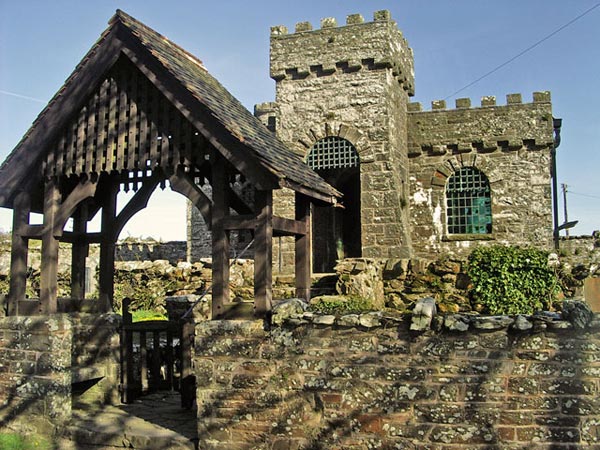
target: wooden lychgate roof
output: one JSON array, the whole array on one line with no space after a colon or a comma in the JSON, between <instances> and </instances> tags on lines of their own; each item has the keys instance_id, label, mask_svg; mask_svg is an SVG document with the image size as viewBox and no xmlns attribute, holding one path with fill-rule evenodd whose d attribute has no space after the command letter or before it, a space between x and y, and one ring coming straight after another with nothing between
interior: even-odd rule
<instances>
[{"instance_id":1,"label":"wooden lychgate roof","mask_svg":"<svg viewBox=\"0 0 600 450\"><path fill-rule=\"evenodd\" d=\"M288 187L318 200L333 203L340 194L311 170L219 83L206 69L200 60L155 31L118 9L108 27L34 122L24 137L0 167L0 206L12 207L15 196L21 190L35 191L46 177L96 177L104 173L122 173L126 177L142 177L158 168L168 174L180 169L195 171L211 158L211 152L219 152L238 171L261 190Z\"/></svg>"}]
</instances>

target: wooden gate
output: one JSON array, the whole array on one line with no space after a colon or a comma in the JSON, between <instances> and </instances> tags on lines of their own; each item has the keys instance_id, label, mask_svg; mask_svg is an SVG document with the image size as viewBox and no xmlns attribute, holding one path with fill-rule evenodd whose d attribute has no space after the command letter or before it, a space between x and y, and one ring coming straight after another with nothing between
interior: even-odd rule
<instances>
[{"instance_id":1,"label":"wooden gate","mask_svg":"<svg viewBox=\"0 0 600 450\"><path fill-rule=\"evenodd\" d=\"M159 390L176 390L181 393L182 407L188 408L193 405L195 389L195 379L191 369L191 347L193 342L194 328L193 322L188 320L172 321L161 320L153 321L132 322L132 317L129 311L131 299L123 299L123 321L121 337L121 398L124 403L130 403L142 395Z\"/></svg>"}]
</instances>

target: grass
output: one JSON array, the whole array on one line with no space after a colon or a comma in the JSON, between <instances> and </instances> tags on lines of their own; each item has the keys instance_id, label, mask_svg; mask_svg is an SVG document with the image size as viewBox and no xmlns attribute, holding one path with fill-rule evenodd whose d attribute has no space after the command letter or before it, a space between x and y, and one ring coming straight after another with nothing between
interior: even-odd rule
<instances>
[{"instance_id":1,"label":"grass","mask_svg":"<svg viewBox=\"0 0 600 450\"><path fill-rule=\"evenodd\" d=\"M135 322L149 321L158 320L167 320L166 316L157 312L149 310L136 310L132 312L132 321Z\"/></svg>"},{"instance_id":2,"label":"grass","mask_svg":"<svg viewBox=\"0 0 600 450\"><path fill-rule=\"evenodd\" d=\"M49 450L53 448L52 444L44 437L34 435L28 436L23 436L16 433L0 433L0 449L5 450L31 450L35 449L40 450Z\"/></svg>"}]
</instances>

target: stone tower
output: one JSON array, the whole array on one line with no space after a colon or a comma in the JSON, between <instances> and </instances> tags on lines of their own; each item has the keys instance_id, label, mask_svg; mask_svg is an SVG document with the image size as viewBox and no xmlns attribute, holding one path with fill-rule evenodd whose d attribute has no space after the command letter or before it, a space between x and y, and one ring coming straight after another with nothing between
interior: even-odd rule
<instances>
[{"instance_id":1,"label":"stone tower","mask_svg":"<svg viewBox=\"0 0 600 450\"><path fill-rule=\"evenodd\" d=\"M315 210L313 225L313 271L318 272L331 271L336 259L343 257L409 257L412 253L409 220L407 106L414 91L413 54L406 41L387 11L377 11L372 22L365 22L361 15L351 15L344 26L338 26L334 18L322 19L320 29L314 30L309 22L298 23L294 33L289 33L284 26L271 28L271 46L270 75L276 82L276 103L257 105L255 113L285 142L326 180L344 194L343 208ZM280 197L279 214L293 214L291 203ZM284 242L281 250L284 264L290 258Z\"/></svg>"}]
</instances>

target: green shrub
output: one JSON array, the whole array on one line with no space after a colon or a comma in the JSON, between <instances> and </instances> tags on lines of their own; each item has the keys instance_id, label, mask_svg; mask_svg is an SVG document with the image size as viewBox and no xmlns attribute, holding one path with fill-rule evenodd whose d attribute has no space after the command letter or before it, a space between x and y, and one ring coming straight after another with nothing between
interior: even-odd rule
<instances>
[{"instance_id":1,"label":"green shrub","mask_svg":"<svg viewBox=\"0 0 600 450\"><path fill-rule=\"evenodd\" d=\"M550 309L560 290L558 280L555 273L548 266L548 253L537 249L500 246L476 248L469 257L467 268L467 273L472 280L473 286L471 293L474 301L482 305L489 314L530 314L538 310Z\"/></svg>"}]
</instances>

